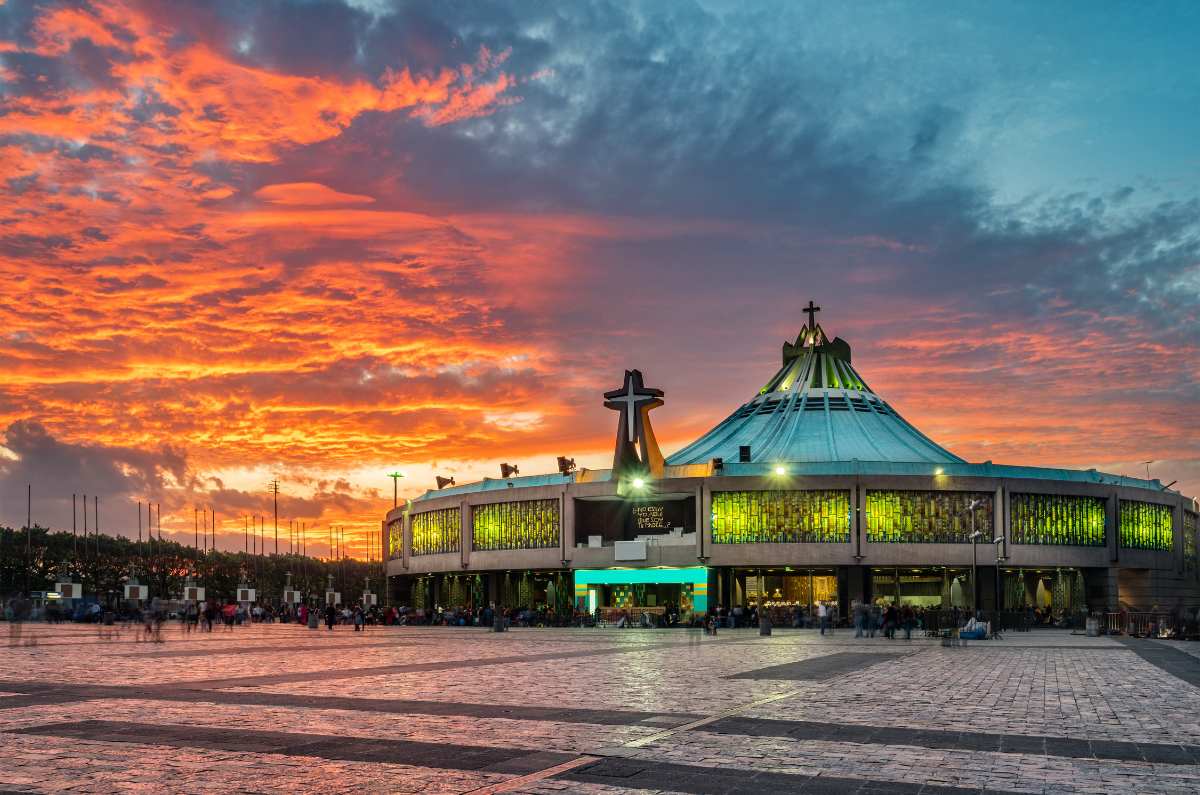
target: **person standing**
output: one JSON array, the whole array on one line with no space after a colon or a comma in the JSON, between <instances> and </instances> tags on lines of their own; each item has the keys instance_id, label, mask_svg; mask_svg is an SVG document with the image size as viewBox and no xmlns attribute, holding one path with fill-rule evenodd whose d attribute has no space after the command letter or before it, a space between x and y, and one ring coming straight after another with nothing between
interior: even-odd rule
<instances>
[{"instance_id":1,"label":"person standing","mask_svg":"<svg viewBox=\"0 0 1200 795\"><path fill-rule=\"evenodd\" d=\"M867 618L867 613L866 606L860 601L854 600L852 603L852 611L854 624L856 632L855 638L860 638L864 637L864 631Z\"/></svg>"},{"instance_id":2,"label":"person standing","mask_svg":"<svg viewBox=\"0 0 1200 795\"><path fill-rule=\"evenodd\" d=\"M825 603L822 600L817 606L820 629L820 634L824 637L829 624L829 618L828 609Z\"/></svg>"},{"instance_id":3,"label":"person standing","mask_svg":"<svg viewBox=\"0 0 1200 795\"><path fill-rule=\"evenodd\" d=\"M327 604L325 610L325 622L329 631L333 630L336 620L337 612L333 604Z\"/></svg>"}]
</instances>

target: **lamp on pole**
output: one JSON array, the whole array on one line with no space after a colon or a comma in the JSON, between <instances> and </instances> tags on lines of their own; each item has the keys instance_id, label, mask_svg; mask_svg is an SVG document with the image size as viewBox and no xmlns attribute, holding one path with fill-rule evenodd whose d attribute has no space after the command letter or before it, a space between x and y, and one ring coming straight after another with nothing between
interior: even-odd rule
<instances>
[{"instance_id":1,"label":"lamp on pole","mask_svg":"<svg viewBox=\"0 0 1200 795\"><path fill-rule=\"evenodd\" d=\"M392 473L389 473L389 477L393 479L394 491L394 495L393 508L398 507L398 479L405 477L404 473L402 471L398 470Z\"/></svg>"},{"instance_id":2,"label":"lamp on pole","mask_svg":"<svg viewBox=\"0 0 1200 795\"><path fill-rule=\"evenodd\" d=\"M1001 545L1004 541L1003 535L992 539L996 549L995 593L995 610L997 620L1002 609L1001 582L1001 564L1007 560L1001 553Z\"/></svg>"},{"instance_id":3,"label":"lamp on pole","mask_svg":"<svg viewBox=\"0 0 1200 795\"><path fill-rule=\"evenodd\" d=\"M976 499L971 501L967 507L970 514L971 532L970 537L972 544L972 557L973 555L971 580L972 586L972 598L971 603L973 617L978 611L978 593L977 570L977 543L983 534L975 529L975 511L982 504L981 500Z\"/></svg>"}]
</instances>

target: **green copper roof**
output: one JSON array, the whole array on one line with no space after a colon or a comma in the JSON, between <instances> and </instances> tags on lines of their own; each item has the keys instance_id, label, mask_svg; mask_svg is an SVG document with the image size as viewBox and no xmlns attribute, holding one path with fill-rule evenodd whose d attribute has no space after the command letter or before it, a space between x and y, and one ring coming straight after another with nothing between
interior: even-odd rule
<instances>
[{"instance_id":1,"label":"green copper roof","mask_svg":"<svg viewBox=\"0 0 1200 795\"><path fill-rule=\"evenodd\" d=\"M839 338L830 342L819 325L804 328L795 343L784 343L782 366L758 393L705 435L667 459L667 464L703 463L715 458L737 463L741 447L749 446L751 463L865 461L946 464L964 461L924 436L875 393L851 364L850 346Z\"/></svg>"}]
</instances>

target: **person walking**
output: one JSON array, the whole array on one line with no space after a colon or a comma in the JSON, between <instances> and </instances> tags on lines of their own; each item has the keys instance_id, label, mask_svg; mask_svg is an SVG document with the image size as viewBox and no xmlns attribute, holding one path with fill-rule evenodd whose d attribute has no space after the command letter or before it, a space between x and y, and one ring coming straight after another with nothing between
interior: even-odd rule
<instances>
[{"instance_id":1,"label":"person walking","mask_svg":"<svg viewBox=\"0 0 1200 795\"><path fill-rule=\"evenodd\" d=\"M328 604L325 609L325 622L329 631L333 631L337 616L337 612L334 605Z\"/></svg>"},{"instance_id":2,"label":"person walking","mask_svg":"<svg viewBox=\"0 0 1200 795\"><path fill-rule=\"evenodd\" d=\"M829 625L829 618L828 609L825 603L822 601L818 603L818 616L820 628L820 634L824 636Z\"/></svg>"},{"instance_id":3,"label":"person walking","mask_svg":"<svg viewBox=\"0 0 1200 795\"><path fill-rule=\"evenodd\" d=\"M916 618L915 613L911 605L905 604L900 611L901 622L905 632L905 641L911 640L912 631Z\"/></svg>"},{"instance_id":4,"label":"person walking","mask_svg":"<svg viewBox=\"0 0 1200 795\"><path fill-rule=\"evenodd\" d=\"M852 612L855 629L856 631L855 638L863 638L865 626L867 619L867 610L865 604L855 599L852 603Z\"/></svg>"}]
</instances>

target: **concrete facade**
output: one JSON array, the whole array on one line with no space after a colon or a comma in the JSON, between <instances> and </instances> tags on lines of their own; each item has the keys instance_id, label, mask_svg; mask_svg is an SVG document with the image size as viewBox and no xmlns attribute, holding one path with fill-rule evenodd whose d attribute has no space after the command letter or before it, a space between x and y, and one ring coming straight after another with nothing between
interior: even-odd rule
<instances>
[{"instance_id":1,"label":"concrete facade","mask_svg":"<svg viewBox=\"0 0 1200 795\"><path fill-rule=\"evenodd\" d=\"M521 486L439 496L436 492L388 513L383 525L386 547L390 528L402 529L402 540L388 562L388 576L402 582L424 575L526 571L569 572L576 569L705 566L712 570L713 604L727 603L736 591L722 584L722 573L785 567L835 569L840 581L839 596L845 600L870 598L870 569L973 566L971 543L876 543L868 542L864 515L867 489L946 492L986 492L994 494L993 527L978 527L985 539L975 549L982 608L993 605L997 550L1004 557L1003 570L1074 569L1082 573L1089 610L1148 610L1200 605L1200 581L1195 570L1185 573L1184 515L1195 507L1193 500L1161 488L1140 487L1123 482L1097 483L1057 479L856 473L851 475L803 475L793 476L713 474L703 477L666 478L650 484L642 500L689 499L695 503L695 542L686 546L648 546L644 560L617 560L614 546L587 547L584 529L576 528L576 500L602 498L621 499L616 482L606 481L579 482L566 475L558 485ZM773 491L842 490L851 493L850 540L844 543L713 543L711 494L723 491ZM1106 502L1105 546L1022 545L1011 541L1011 493L1096 497ZM558 500L561 525L557 547L495 551L472 550L472 508L479 505L543 499ZM1118 508L1121 499L1157 504L1170 508L1175 542L1169 551L1121 547ZM462 549L457 553L411 555L412 515L456 506L462 513Z\"/></svg>"}]
</instances>

